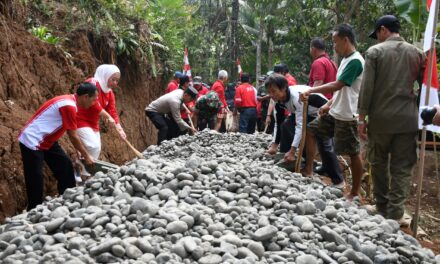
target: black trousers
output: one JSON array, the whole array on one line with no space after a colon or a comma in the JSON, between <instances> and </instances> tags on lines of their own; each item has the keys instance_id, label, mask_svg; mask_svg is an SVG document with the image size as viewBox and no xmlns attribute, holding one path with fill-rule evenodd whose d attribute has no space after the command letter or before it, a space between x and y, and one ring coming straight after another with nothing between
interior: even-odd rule
<instances>
[{"instance_id":1,"label":"black trousers","mask_svg":"<svg viewBox=\"0 0 440 264\"><path fill-rule=\"evenodd\" d=\"M27 192L28 202L27 210L31 210L43 202L43 165L45 161L53 173L57 181L58 191L60 195L68 188L75 187L74 169L71 160L57 142L47 151L40 150L31 150L21 143L19 144L21 152L23 164L26 188Z\"/></svg>"},{"instance_id":2,"label":"black trousers","mask_svg":"<svg viewBox=\"0 0 440 264\"><path fill-rule=\"evenodd\" d=\"M157 143L157 145L160 145L162 141L172 139L184 134L185 133L181 131L179 127L175 121L172 117L167 117L163 114L162 114L155 112L145 111L146 115L152 122L158 130Z\"/></svg>"}]
</instances>

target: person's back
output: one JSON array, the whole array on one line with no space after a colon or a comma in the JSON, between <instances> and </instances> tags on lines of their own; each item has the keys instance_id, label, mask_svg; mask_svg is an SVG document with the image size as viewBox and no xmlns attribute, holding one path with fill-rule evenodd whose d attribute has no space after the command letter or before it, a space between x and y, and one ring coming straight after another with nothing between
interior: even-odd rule
<instances>
[{"instance_id":1,"label":"person's back","mask_svg":"<svg viewBox=\"0 0 440 264\"><path fill-rule=\"evenodd\" d=\"M375 75L374 100L371 100L369 108L369 130L383 133L390 132L409 132L418 130L418 119L417 96L414 91L414 84L420 77L420 70L423 66L424 60L422 51L418 49L414 46L406 42L400 37L390 37L385 41L374 46L368 49L365 56L375 64ZM393 126L388 125L393 122Z\"/></svg>"}]
</instances>

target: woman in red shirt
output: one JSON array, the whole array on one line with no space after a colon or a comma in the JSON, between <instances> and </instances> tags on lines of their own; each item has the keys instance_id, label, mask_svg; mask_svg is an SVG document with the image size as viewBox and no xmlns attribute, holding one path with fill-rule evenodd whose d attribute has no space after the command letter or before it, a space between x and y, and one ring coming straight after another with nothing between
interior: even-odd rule
<instances>
[{"instance_id":1,"label":"woman in red shirt","mask_svg":"<svg viewBox=\"0 0 440 264\"><path fill-rule=\"evenodd\" d=\"M82 142L91 156L95 159L98 159L101 149L101 140L99 130L99 120L101 116L109 123L113 124L122 139L127 138L121 124L117 112L114 93L113 93L112 88L116 88L120 79L120 70L116 65L108 64L103 64L98 67L93 78L86 79L86 82L95 84L98 89L99 93L98 97L93 106L87 109L78 106L77 120L78 134ZM82 174L88 176L89 176L87 172Z\"/></svg>"}]
</instances>

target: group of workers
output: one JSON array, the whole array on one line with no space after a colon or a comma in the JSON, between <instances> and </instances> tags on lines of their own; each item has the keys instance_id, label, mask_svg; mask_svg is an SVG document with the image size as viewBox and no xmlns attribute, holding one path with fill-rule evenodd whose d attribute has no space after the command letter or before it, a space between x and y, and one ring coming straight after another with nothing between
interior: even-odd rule
<instances>
[{"instance_id":1,"label":"group of workers","mask_svg":"<svg viewBox=\"0 0 440 264\"><path fill-rule=\"evenodd\" d=\"M368 140L368 160L373 178L376 206L368 208L388 218L398 220L403 226L404 204L408 196L412 172L417 159L416 153L418 126L417 95L414 90L414 83L422 80L426 58L423 52L407 42L399 35L400 23L396 17L387 15L378 19L370 37L378 40L378 44L371 47L365 52L365 59L356 49L356 40L353 28L346 24L337 25L332 34L335 52L342 59L338 68L325 51L325 43L321 38L312 39L310 46L310 53L313 59L307 85L298 85L285 64L277 64L271 73L257 80L258 88L253 87L249 73L241 74L233 99L226 96L234 87L228 87L228 74L224 69L218 72L217 80L209 88L198 75L192 79L178 71L163 95L149 104L145 109L145 114L158 130L157 144L186 133L193 134L208 127L220 131L227 113L239 114L239 133L254 133L256 128L262 131L271 131L270 127L273 120L273 139L267 152L271 155L282 152L286 162L293 162L301 140L305 140L305 153L298 153L298 157L304 155L307 159L301 173L309 178L316 173L328 176L334 187L344 189L346 185L337 155L349 155L352 175L352 186L347 198L351 200L359 196L363 167L360 139ZM126 138L117 114L114 95L111 89L117 86L120 76L119 69L114 65L101 65L97 69L94 77L81 84L74 95L58 96L45 103L35 114L20 133L19 138L24 166L24 171L30 210L42 201L42 165L45 160L58 180L59 193L75 185L73 168L69 159L57 142L58 138L66 131L82 158L84 164L89 165L99 157L100 149L99 121L101 117L118 131L121 138ZM312 167L318 149L322 163L321 167Z\"/></svg>"}]
</instances>

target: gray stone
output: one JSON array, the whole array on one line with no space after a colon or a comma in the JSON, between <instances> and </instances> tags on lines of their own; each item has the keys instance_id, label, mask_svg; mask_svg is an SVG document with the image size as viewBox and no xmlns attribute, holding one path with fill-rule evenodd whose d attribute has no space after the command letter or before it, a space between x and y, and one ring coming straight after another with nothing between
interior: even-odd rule
<instances>
[{"instance_id":1,"label":"gray stone","mask_svg":"<svg viewBox=\"0 0 440 264\"><path fill-rule=\"evenodd\" d=\"M269 225L261 228L256 231L253 236L255 240L260 241L268 240L269 239L276 235L276 234L278 230L275 226Z\"/></svg>"},{"instance_id":2,"label":"gray stone","mask_svg":"<svg viewBox=\"0 0 440 264\"><path fill-rule=\"evenodd\" d=\"M126 254L128 258L135 259L137 259L143 255L142 251L140 249L133 245L127 245L125 249L126 250L125 254Z\"/></svg>"},{"instance_id":3,"label":"gray stone","mask_svg":"<svg viewBox=\"0 0 440 264\"><path fill-rule=\"evenodd\" d=\"M316 257L312 255L301 255L296 258L296 264L316 264L318 263Z\"/></svg>"},{"instance_id":4,"label":"gray stone","mask_svg":"<svg viewBox=\"0 0 440 264\"><path fill-rule=\"evenodd\" d=\"M186 222L182 221L176 221L168 224L166 228L168 232L168 233L172 234L179 233L183 233L187 231L188 230L188 226Z\"/></svg>"},{"instance_id":5,"label":"gray stone","mask_svg":"<svg viewBox=\"0 0 440 264\"><path fill-rule=\"evenodd\" d=\"M159 208L157 205L150 201L143 199L135 197L131 205L130 210L131 213L135 213L138 211L139 211L143 213L146 213L151 216L149 217L156 215L159 210Z\"/></svg>"},{"instance_id":6,"label":"gray stone","mask_svg":"<svg viewBox=\"0 0 440 264\"><path fill-rule=\"evenodd\" d=\"M57 207L50 215L50 216L52 219L55 218L66 217L68 216L70 212L68 208L69 207L63 206L59 206L61 207Z\"/></svg>"},{"instance_id":7,"label":"gray stone","mask_svg":"<svg viewBox=\"0 0 440 264\"><path fill-rule=\"evenodd\" d=\"M222 262L222 258L221 256L216 254L211 254L213 255L208 255L201 258L198 261L199 264L217 264Z\"/></svg>"},{"instance_id":8,"label":"gray stone","mask_svg":"<svg viewBox=\"0 0 440 264\"><path fill-rule=\"evenodd\" d=\"M125 248L120 245L114 245L113 247L112 245L111 251L115 256L119 257L123 257L125 254Z\"/></svg>"},{"instance_id":9,"label":"gray stone","mask_svg":"<svg viewBox=\"0 0 440 264\"><path fill-rule=\"evenodd\" d=\"M264 247L261 242L258 242L252 241L248 244L247 248L253 252L256 255L261 258L264 254L265 250Z\"/></svg>"},{"instance_id":10,"label":"gray stone","mask_svg":"<svg viewBox=\"0 0 440 264\"><path fill-rule=\"evenodd\" d=\"M339 245L343 244L345 245L346 243L344 239L337 233L333 230L331 229L327 226L323 226L320 230L320 233L324 239L330 242L334 242Z\"/></svg>"}]
</instances>

